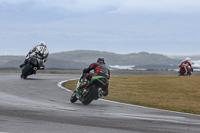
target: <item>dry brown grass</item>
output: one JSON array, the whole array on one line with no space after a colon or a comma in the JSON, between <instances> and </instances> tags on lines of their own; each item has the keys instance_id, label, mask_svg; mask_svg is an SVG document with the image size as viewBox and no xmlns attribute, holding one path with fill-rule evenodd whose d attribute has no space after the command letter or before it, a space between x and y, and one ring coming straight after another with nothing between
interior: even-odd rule
<instances>
[{"instance_id":1,"label":"dry brown grass","mask_svg":"<svg viewBox=\"0 0 200 133\"><path fill-rule=\"evenodd\" d=\"M148 107L157 108L176 111L196 114L200 114L200 77L198 76L185 77L177 76L161 76L155 75L157 76L112 76L110 80L109 91L109 95L103 99L106 99L131 104L144 106ZM70 89L74 90L74 89L76 85L77 81L70 81L66 83L65 82L65 86Z\"/></svg>"}]
</instances>

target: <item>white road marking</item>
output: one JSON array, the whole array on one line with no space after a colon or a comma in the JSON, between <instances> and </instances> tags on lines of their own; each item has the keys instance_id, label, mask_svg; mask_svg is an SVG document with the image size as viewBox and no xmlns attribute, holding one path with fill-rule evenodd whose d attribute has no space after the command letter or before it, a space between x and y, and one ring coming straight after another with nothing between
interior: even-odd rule
<instances>
[{"instance_id":1,"label":"white road marking","mask_svg":"<svg viewBox=\"0 0 200 133\"><path fill-rule=\"evenodd\" d=\"M63 80L65 81L61 81L57 84L58 88L59 86L60 88L73 93L73 91L68 89L69 88L64 87L63 84L68 81L70 80ZM69 79L72 80L77 80L78 78L74 79Z\"/></svg>"}]
</instances>

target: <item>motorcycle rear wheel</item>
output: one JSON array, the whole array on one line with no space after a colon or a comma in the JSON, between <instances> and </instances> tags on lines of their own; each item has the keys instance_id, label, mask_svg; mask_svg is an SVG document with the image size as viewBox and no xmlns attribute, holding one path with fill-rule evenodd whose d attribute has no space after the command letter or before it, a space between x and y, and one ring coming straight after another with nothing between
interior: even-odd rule
<instances>
[{"instance_id":1,"label":"motorcycle rear wheel","mask_svg":"<svg viewBox=\"0 0 200 133\"><path fill-rule=\"evenodd\" d=\"M96 85L92 85L90 92L88 92L87 96L83 97L81 102L82 102L83 105L87 105L91 103L95 98L96 96L97 98L98 92L98 87Z\"/></svg>"}]
</instances>

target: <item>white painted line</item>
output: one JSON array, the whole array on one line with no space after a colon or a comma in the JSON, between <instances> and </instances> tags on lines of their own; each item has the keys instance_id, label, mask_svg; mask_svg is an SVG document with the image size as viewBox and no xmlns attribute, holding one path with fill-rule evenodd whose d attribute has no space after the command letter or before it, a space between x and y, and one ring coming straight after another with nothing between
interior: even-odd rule
<instances>
[{"instance_id":1,"label":"white painted line","mask_svg":"<svg viewBox=\"0 0 200 133\"><path fill-rule=\"evenodd\" d=\"M129 106L141 108L155 110L159 110L163 111L176 113L179 114L185 114L189 115L198 116L199 118L200 115L192 114L188 113L184 113L180 112L167 110L161 109L159 109L147 107L135 105L125 103L121 103L119 102L113 101L102 99L98 99L98 100L111 103L119 104ZM61 81L57 84L59 86L57 87L61 87L60 88L73 93L73 91L68 89L69 88L64 87L63 84L68 81L72 80L76 80L80 78L75 78L77 79L73 79Z\"/></svg>"},{"instance_id":2,"label":"white painted line","mask_svg":"<svg viewBox=\"0 0 200 133\"><path fill-rule=\"evenodd\" d=\"M68 91L73 93L73 91L63 86L64 83L71 80L77 80L78 78L74 79L73 79L61 81L57 84L57 86L64 90Z\"/></svg>"}]
</instances>

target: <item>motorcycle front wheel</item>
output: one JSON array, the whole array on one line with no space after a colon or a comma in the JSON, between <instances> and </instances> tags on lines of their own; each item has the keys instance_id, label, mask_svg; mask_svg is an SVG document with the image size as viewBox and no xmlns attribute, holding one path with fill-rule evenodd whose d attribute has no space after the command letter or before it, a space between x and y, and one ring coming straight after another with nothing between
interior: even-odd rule
<instances>
[{"instance_id":1,"label":"motorcycle front wheel","mask_svg":"<svg viewBox=\"0 0 200 133\"><path fill-rule=\"evenodd\" d=\"M74 92L71 97L70 99L71 103L74 103L78 100L76 96L76 93Z\"/></svg>"},{"instance_id":2,"label":"motorcycle front wheel","mask_svg":"<svg viewBox=\"0 0 200 133\"><path fill-rule=\"evenodd\" d=\"M27 64L22 70L21 78L24 79L26 79L28 77L29 73L33 66L31 64Z\"/></svg>"}]
</instances>

